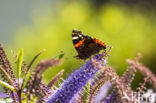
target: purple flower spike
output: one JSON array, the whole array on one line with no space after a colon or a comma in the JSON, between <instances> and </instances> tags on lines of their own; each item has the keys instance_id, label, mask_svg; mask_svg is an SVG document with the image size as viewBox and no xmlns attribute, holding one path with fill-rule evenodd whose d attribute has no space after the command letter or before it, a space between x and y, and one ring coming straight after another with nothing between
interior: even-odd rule
<instances>
[{"instance_id":1,"label":"purple flower spike","mask_svg":"<svg viewBox=\"0 0 156 103\"><path fill-rule=\"evenodd\" d=\"M92 58L85 64L79 69L77 70L69 76L59 89L57 90L55 94L51 96L51 98L46 102L49 103L69 103L73 96L79 91L80 91L80 89L88 83L88 80L92 78L98 70L102 64L103 65L106 64L106 59L104 59L105 56L103 52L102 54L98 54ZM99 65L95 65L93 62L93 60L97 60L95 61L99 63Z\"/></svg>"}]
</instances>

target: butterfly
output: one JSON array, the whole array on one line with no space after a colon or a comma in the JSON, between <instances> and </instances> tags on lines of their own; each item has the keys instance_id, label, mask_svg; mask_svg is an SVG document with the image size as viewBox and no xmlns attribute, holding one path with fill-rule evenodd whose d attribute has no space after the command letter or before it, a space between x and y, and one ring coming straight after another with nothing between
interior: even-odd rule
<instances>
[{"instance_id":1,"label":"butterfly","mask_svg":"<svg viewBox=\"0 0 156 103\"><path fill-rule=\"evenodd\" d=\"M101 50L107 49L106 48L106 44L99 40L100 39L90 37L90 36L84 34L80 31L75 29L72 31L72 39L74 46L78 53L78 55L76 57L80 59L84 59L84 60L99 52Z\"/></svg>"}]
</instances>

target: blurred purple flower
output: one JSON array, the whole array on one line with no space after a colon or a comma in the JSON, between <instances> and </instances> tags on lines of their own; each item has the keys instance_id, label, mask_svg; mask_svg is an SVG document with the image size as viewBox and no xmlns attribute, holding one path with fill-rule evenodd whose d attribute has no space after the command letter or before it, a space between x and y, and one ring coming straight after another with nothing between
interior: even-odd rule
<instances>
[{"instance_id":1,"label":"blurred purple flower","mask_svg":"<svg viewBox=\"0 0 156 103\"><path fill-rule=\"evenodd\" d=\"M118 98L118 94L117 94L116 90L113 90L106 98L102 103L121 103L120 98Z\"/></svg>"},{"instance_id":2,"label":"blurred purple flower","mask_svg":"<svg viewBox=\"0 0 156 103\"><path fill-rule=\"evenodd\" d=\"M0 98L6 98L11 97L9 95L4 93L0 91Z\"/></svg>"},{"instance_id":3,"label":"blurred purple flower","mask_svg":"<svg viewBox=\"0 0 156 103\"><path fill-rule=\"evenodd\" d=\"M103 57L105 57L105 53L101 53L103 54L98 54L92 58L85 64L79 69L77 70L69 76L59 89L57 90L55 94L51 96L51 98L46 102L49 103L69 103L70 101L77 92L81 90L80 89L88 83L88 79L89 81L96 73L101 66L106 64L106 58ZM99 65L96 65L97 64Z\"/></svg>"},{"instance_id":4,"label":"blurred purple flower","mask_svg":"<svg viewBox=\"0 0 156 103\"><path fill-rule=\"evenodd\" d=\"M112 86L113 85L109 82L111 81L107 81L100 89L95 97L95 103L101 103L101 102L103 99L104 98L107 96L108 92Z\"/></svg>"}]
</instances>

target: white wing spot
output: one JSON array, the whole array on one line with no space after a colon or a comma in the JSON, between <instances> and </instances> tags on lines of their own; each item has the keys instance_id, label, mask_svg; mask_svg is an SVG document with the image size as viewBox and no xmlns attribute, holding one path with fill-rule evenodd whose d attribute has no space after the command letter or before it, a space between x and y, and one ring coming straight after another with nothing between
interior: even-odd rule
<instances>
[{"instance_id":1,"label":"white wing spot","mask_svg":"<svg viewBox=\"0 0 156 103\"><path fill-rule=\"evenodd\" d=\"M80 37L76 36L71 39L73 40L78 39Z\"/></svg>"},{"instance_id":2,"label":"white wing spot","mask_svg":"<svg viewBox=\"0 0 156 103\"><path fill-rule=\"evenodd\" d=\"M82 38L82 35L79 35L80 38Z\"/></svg>"}]
</instances>

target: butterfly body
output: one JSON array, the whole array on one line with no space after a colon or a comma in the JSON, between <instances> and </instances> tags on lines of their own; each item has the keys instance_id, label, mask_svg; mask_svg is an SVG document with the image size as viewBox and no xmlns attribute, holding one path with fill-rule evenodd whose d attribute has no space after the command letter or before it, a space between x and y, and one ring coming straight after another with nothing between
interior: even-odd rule
<instances>
[{"instance_id":1,"label":"butterfly body","mask_svg":"<svg viewBox=\"0 0 156 103\"><path fill-rule=\"evenodd\" d=\"M98 39L90 37L90 36L84 34L80 31L76 30L73 30L72 33L72 37L73 43L78 53L78 55L76 57L80 59L86 59L90 57L90 56L95 54L99 52L100 50L105 49L106 49L106 47L105 43L104 43Z\"/></svg>"}]
</instances>

